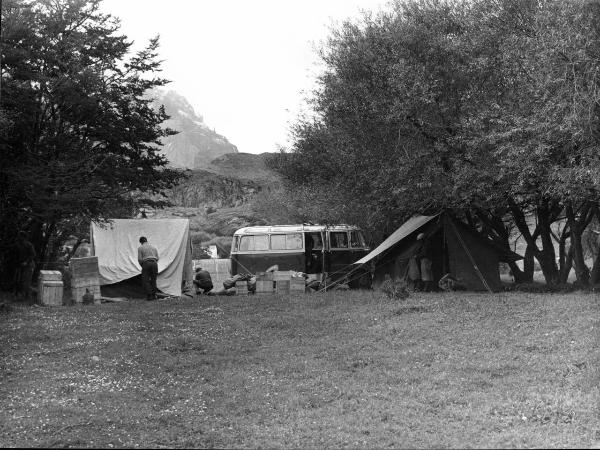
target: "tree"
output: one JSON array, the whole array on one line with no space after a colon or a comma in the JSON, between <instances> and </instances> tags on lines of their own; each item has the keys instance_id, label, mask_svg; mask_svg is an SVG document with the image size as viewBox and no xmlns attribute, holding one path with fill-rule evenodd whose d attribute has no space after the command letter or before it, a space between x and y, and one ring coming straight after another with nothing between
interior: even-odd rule
<instances>
[{"instance_id":1,"label":"tree","mask_svg":"<svg viewBox=\"0 0 600 450\"><path fill-rule=\"evenodd\" d=\"M152 39L145 49L129 56L132 43L119 33L119 20L99 11L100 0L4 0L2 11L2 31L1 110L8 124L0 136L0 230L2 241L7 242L17 229L28 229L42 263L49 258L51 240L58 246L63 225L85 218L89 220L102 220L117 216L130 216L140 204L165 204L152 196L172 186L182 174L166 167L168 162L159 152L162 137L173 134L172 130L161 128L161 123L168 118L163 108L154 109L146 93L168 81L159 77L160 62L157 58L158 38Z\"/></svg>"},{"instance_id":2,"label":"tree","mask_svg":"<svg viewBox=\"0 0 600 450\"><path fill-rule=\"evenodd\" d=\"M414 213L431 213L446 208L455 210L474 229L508 249L512 229L516 227L527 242L525 271L511 267L519 281L532 280L534 256L539 262L548 283L557 283L561 277L555 254L555 240L569 240L578 279L586 285L586 272L580 249L580 236L598 210L598 131L599 7L596 2L547 0L447 1L415 1L394 3L391 10L376 17L364 16L359 23L345 23L335 31L322 52L326 68L312 102L315 119L299 121L291 154L281 156L273 165L295 186L311 186L316 193L327 190L332 209L339 205L361 205L373 228L382 228L388 223L396 224ZM569 226L562 237L556 237L552 226L566 214Z\"/></svg>"}]
</instances>

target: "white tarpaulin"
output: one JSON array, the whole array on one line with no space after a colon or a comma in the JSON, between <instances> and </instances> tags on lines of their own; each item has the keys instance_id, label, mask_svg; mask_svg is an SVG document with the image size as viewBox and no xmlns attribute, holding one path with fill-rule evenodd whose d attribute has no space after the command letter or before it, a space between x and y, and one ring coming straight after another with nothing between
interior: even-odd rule
<instances>
[{"instance_id":1,"label":"white tarpaulin","mask_svg":"<svg viewBox=\"0 0 600 450\"><path fill-rule=\"evenodd\" d=\"M107 224L91 223L91 236L94 253L98 258L101 285L113 284L133 277L141 273L141 268L137 260L139 243L139 238L144 235L150 244L156 247L159 253L157 287L163 292L170 295L181 295L182 280L188 278L185 271L191 271L191 266L186 268L186 255L190 258L189 247L189 219L115 219Z\"/></svg>"},{"instance_id":2,"label":"white tarpaulin","mask_svg":"<svg viewBox=\"0 0 600 450\"><path fill-rule=\"evenodd\" d=\"M410 219L406 222L371 252L353 264L364 264L370 261L370 260L384 252L390 248L410 234L438 216L439 215L433 216L416 216Z\"/></svg>"}]
</instances>

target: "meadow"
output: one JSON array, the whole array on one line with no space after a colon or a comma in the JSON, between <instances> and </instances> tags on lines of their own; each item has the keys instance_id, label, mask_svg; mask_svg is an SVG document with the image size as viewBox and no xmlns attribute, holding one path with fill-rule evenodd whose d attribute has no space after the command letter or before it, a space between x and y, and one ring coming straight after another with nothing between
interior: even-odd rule
<instances>
[{"instance_id":1,"label":"meadow","mask_svg":"<svg viewBox=\"0 0 600 450\"><path fill-rule=\"evenodd\" d=\"M4 447L276 447L291 448L352 447L381 448L448 447L600 447L599 299L597 294L455 293L414 294L406 301L392 301L375 292L337 292L314 295L214 297L50 308L20 305L1 315L0 445Z\"/></svg>"}]
</instances>

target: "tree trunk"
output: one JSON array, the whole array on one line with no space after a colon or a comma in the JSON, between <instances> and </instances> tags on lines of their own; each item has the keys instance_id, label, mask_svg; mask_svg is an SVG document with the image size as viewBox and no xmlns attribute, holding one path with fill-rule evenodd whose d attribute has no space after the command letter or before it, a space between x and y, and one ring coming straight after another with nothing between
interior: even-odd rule
<instances>
[{"instance_id":1,"label":"tree trunk","mask_svg":"<svg viewBox=\"0 0 600 450\"><path fill-rule=\"evenodd\" d=\"M523 283L533 283L533 277L535 268L534 253L533 249L527 245L524 257L523 272Z\"/></svg>"},{"instance_id":2,"label":"tree trunk","mask_svg":"<svg viewBox=\"0 0 600 450\"><path fill-rule=\"evenodd\" d=\"M556 262L554 245L552 241L552 235L551 226L552 220L549 207L546 201L537 207L538 223L542 245L542 249L537 251L535 256L539 263L546 281L547 285L556 285L559 281L559 274Z\"/></svg>"},{"instance_id":3,"label":"tree trunk","mask_svg":"<svg viewBox=\"0 0 600 450\"><path fill-rule=\"evenodd\" d=\"M585 263L582 241L582 235L585 228L583 225L584 219L578 221L572 206L568 205L565 209L570 230L570 237L571 243L570 252L572 249L573 260L577 282L582 286L589 286L590 276L589 270ZM587 217L587 212L584 207L583 217Z\"/></svg>"},{"instance_id":4,"label":"tree trunk","mask_svg":"<svg viewBox=\"0 0 600 450\"><path fill-rule=\"evenodd\" d=\"M564 262L560 269L560 283L564 284L568 282L568 277L572 268L573 264L573 251L571 246L566 254Z\"/></svg>"},{"instance_id":5,"label":"tree trunk","mask_svg":"<svg viewBox=\"0 0 600 450\"><path fill-rule=\"evenodd\" d=\"M599 251L595 258L593 266L590 277L590 282L592 285L599 284L600 282L600 251Z\"/></svg>"}]
</instances>

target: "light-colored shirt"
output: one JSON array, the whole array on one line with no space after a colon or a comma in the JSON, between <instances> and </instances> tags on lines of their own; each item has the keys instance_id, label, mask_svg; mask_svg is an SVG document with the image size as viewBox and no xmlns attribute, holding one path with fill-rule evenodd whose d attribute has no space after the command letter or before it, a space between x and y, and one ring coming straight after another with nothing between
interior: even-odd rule
<instances>
[{"instance_id":1,"label":"light-colored shirt","mask_svg":"<svg viewBox=\"0 0 600 450\"><path fill-rule=\"evenodd\" d=\"M143 243L138 249L138 261L140 265L147 260L152 260L159 261L158 253L157 249L153 246L147 242Z\"/></svg>"}]
</instances>

